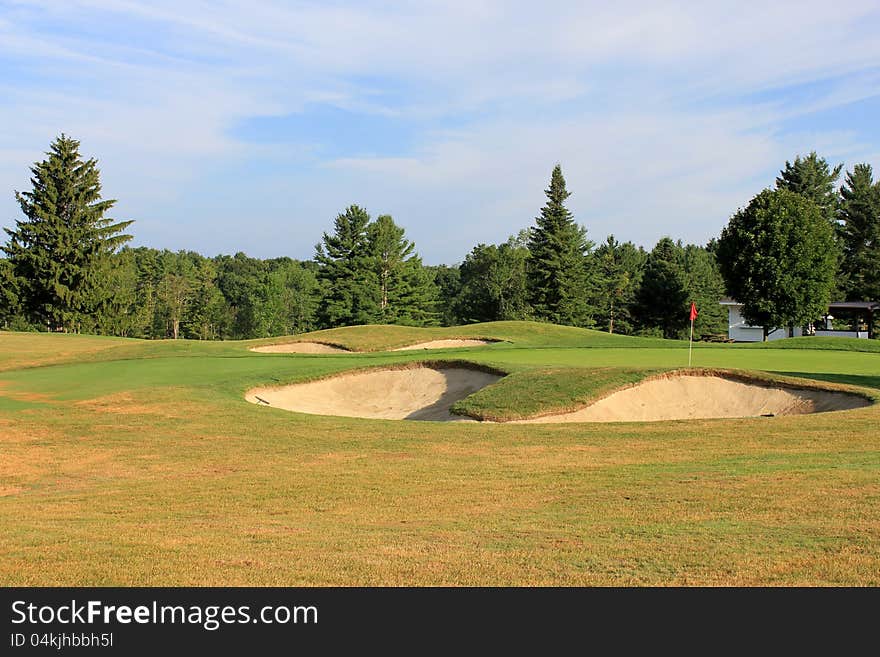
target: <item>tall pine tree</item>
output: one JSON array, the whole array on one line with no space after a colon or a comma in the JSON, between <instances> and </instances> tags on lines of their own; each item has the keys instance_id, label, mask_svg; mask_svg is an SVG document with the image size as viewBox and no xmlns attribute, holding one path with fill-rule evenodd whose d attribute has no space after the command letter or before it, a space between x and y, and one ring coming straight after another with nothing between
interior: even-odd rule
<instances>
[{"instance_id":1,"label":"tall pine tree","mask_svg":"<svg viewBox=\"0 0 880 657\"><path fill-rule=\"evenodd\" d=\"M611 235L592 253L595 264L596 280L593 305L596 309L597 328L607 329L609 333L632 333L634 326L633 305L641 282L647 255L641 247L636 247L632 242L620 243Z\"/></svg>"},{"instance_id":2,"label":"tall pine tree","mask_svg":"<svg viewBox=\"0 0 880 657\"><path fill-rule=\"evenodd\" d=\"M560 324L579 326L592 326L591 308L588 303L590 281L586 256L593 244L586 239L586 229L576 224L571 213L564 205L569 195L560 165L556 165L553 170L549 188L545 191L547 202L536 219L536 226L531 228L529 240L528 285L530 301L537 318Z\"/></svg>"},{"instance_id":3,"label":"tall pine tree","mask_svg":"<svg viewBox=\"0 0 880 657\"><path fill-rule=\"evenodd\" d=\"M838 215L839 197L836 190L836 184L842 170L842 163L832 168L824 158L818 156L817 152L813 151L805 157L797 156L793 163L786 161L785 166L776 179L776 189L786 189L800 195L816 204L819 208L822 215L833 225L838 225Z\"/></svg>"},{"instance_id":4,"label":"tall pine tree","mask_svg":"<svg viewBox=\"0 0 880 657\"><path fill-rule=\"evenodd\" d=\"M50 330L76 331L87 317L102 310L114 292L108 284L113 254L132 236L122 233L133 221L116 221L104 216L116 201L102 198L96 159L81 160L78 141L62 134L51 145L46 159L32 166L32 191L14 194L25 217L12 229L5 229L10 240L4 248L18 283L22 310L31 320Z\"/></svg>"},{"instance_id":5,"label":"tall pine tree","mask_svg":"<svg viewBox=\"0 0 880 657\"><path fill-rule=\"evenodd\" d=\"M379 315L380 297L375 269L373 265L368 232L370 217L366 210L353 204L335 218L333 235L324 232L322 243L317 245L315 259L319 266L319 278L324 287L324 296L319 312L323 326L341 326L374 323Z\"/></svg>"},{"instance_id":6,"label":"tall pine tree","mask_svg":"<svg viewBox=\"0 0 880 657\"><path fill-rule=\"evenodd\" d=\"M640 287L637 294L638 319L642 329L651 332L658 332L668 339L679 338L688 321L688 289L684 265L684 248L667 237L662 237L648 256Z\"/></svg>"},{"instance_id":7,"label":"tall pine tree","mask_svg":"<svg viewBox=\"0 0 880 657\"><path fill-rule=\"evenodd\" d=\"M852 172L847 173L845 182L841 190L842 199L840 212L843 255L840 269L845 281L846 295L849 300L880 300L880 182L874 182L871 164L856 164Z\"/></svg>"},{"instance_id":8,"label":"tall pine tree","mask_svg":"<svg viewBox=\"0 0 880 657\"><path fill-rule=\"evenodd\" d=\"M683 248L683 267L688 295L688 302L694 302L699 310L694 326L694 339L723 340L728 337L728 316L726 308L720 305L720 300L725 296L725 286L714 253L703 247L690 244Z\"/></svg>"}]
</instances>

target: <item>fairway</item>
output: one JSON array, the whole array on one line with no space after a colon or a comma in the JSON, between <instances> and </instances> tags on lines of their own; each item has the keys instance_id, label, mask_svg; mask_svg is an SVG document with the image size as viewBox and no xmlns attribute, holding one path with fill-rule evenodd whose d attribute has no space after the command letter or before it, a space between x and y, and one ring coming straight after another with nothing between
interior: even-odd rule
<instances>
[{"instance_id":1,"label":"fairway","mask_svg":"<svg viewBox=\"0 0 880 657\"><path fill-rule=\"evenodd\" d=\"M531 322L499 322L450 328L354 327L283 338L236 342L156 341L0 332L0 585L879 585L880 574L880 406L808 415L636 423L504 424L543 413L571 411L651 376L687 367L687 343L616 335ZM300 414L246 402L247 390L315 380L353 370L404 368L417 362L445 368L472 367L508 375L453 405L454 411L500 423L410 422ZM880 343L864 340L801 338L765 345L697 344L693 351L694 368L744 371L769 383L794 381L880 399ZM335 345L351 352L257 353L251 349L297 341ZM424 342L447 348L398 350Z\"/></svg>"}]
</instances>

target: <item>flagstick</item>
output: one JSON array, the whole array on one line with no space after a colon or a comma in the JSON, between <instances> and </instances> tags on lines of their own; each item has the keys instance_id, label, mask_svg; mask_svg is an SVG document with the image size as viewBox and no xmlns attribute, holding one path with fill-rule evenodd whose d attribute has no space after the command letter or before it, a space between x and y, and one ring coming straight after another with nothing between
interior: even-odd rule
<instances>
[{"instance_id":1,"label":"flagstick","mask_svg":"<svg viewBox=\"0 0 880 657\"><path fill-rule=\"evenodd\" d=\"M692 317L691 322L690 336L689 347L689 354L688 367L691 367L692 353L693 329L694 331L694 320Z\"/></svg>"}]
</instances>

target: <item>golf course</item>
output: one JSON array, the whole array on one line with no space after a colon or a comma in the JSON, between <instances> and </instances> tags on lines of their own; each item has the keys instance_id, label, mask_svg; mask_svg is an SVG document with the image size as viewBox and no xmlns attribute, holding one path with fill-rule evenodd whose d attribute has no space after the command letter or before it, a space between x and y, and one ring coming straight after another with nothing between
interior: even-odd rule
<instances>
[{"instance_id":1,"label":"golf course","mask_svg":"<svg viewBox=\"0 0 880 657\"><path fill-rule=\"evenodd\" d=\"M850 410L782 415L633 422L506 423L581 409L616 391L687 368L688 342L621 336L543 323L498 322L447 328L359 326L264 340L213 342L176 340L155 341L56 334L0 333L0 585L879 585L880 570L880 405L880 342L800 337L764 345L694 344L692 374L733 376L769 389L782 386L859 400ZM482 372L490 383L453 403L451 413L469 422L402 421L301 413L246 400L247 392L379 371L405 372L425 366ZM288 353L276 346L298 342L334 346L328 353ZM393 350L424 343L446 347ZM280 353L253 351L274 344Z\"/></svg>"}]
</instances>

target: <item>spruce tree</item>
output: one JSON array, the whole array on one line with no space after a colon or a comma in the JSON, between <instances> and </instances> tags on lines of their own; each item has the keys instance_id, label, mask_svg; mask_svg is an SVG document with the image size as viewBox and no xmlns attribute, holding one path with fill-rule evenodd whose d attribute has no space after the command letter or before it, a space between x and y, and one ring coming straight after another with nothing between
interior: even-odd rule
<instances>
[{"instance_id":1,"label":"spruce tree","mask_svg":"<svg viewBox=\"0 0 880 657\"><path fill-rule=\"evenodd\" d=\"M793 163L786 161L785 166L776 179L776 189L785 189L796 193L811 201L817 205L821 213L831 224L836 226L838 222L839 197L836 190L836 184L842 170L842 163L832 168L825 159L818 156L813 150L807 157L797 156Z\"/></svg>"},{"instance_id":2,"label":"spruce tree","mask_svg":"<svg viewBox=\"0 0 880 657\"><path fill-rule=\"evenodd\" d=\"M841 190L842 201L840 213L843 256L841 262L841 273L845 281L846 295L849 300L880 300L880 183L873 180L872 168L870 164L856 164L852 172L847 173L845 182Z\"/></svg>"},{"instance_id":3,"label":"spruce tree","mask_svg":"<svg viewBox=\"0 0 880 657\"><path fill-rule=\"evenodd\" d=\"M319 265L318 276L324 287L324 296L319 312L322 325L328 327L374 323L378 319L380 303L379 285L373 264L368 231L370 217L366 210L353 204L335 218L333 235L324 232L321 244L316 245L316 261Z\"/></svg>"},{"instance_id":4,"label":"spruce tree","mask_svg":"<svg viewBox=\"0 0 880 657\"><path fill-rule=\"evenodd\" d=\"M547 201L530 232L529 242L528 285L530 302L536 317L560 324L579 326L588 326L592 324L591 309L587 301L589 294L589 281L586 255L593 244L586 239L586 229L576 224L571 213L564 205L569 195L560 165L556 165L553 170L549 188L545 190Z\"/></svg>"},{"instance_id":5,"label":"spruce tree","mask_svg":"<svg viewBox=\"0 0 880 657\"><path fill-rule=\"evenodd\" d=\"M9 243L4 248L19 284L21 309L29 318L50 330L75 331L89 315L100 311L112 294L108 281L112 255L132 236L122 233L133 221L116 221L104 216L116 201L102 198L96 159L81 160L78 141L63 134L51 144L47 159L32 166L32 192L14 193L24 215L13 229L5 229L9 236Z\"/></svg>"},{"instance_id":6,"label":"spruce tree","mask_svg":"<svg viewBox=\"0 0 880 657\"><path fill-rule=\"evenodd\" d=\"M437 291L429 272L425 271L420 258L414 252L415 244L405 238L405 229L396 225L390 215L380 215L367 229L374 278L378 286L376 293L379 303L377 319L380 323L420 325L436 322L436 305Z\"/></svg>"},{"instance_id":7,"label":"spruce tree","mask_svg":"<svg viewBox=\"0 0 880 657\"><path fill-rule=\"evenodd\" d=\"M18 312L18 281L14 275L13 268L8 260L0 258L0 327L5 329L9 327Z\"/></svg>"},{"instance_id":8,"label":"spruce tree","mask_svg":"<svg viewBox=\"0 0 880 657\"><path fill-rule=\"evenodd\" d=\"M595 264L594 306L596 310L597 327L612 333L632 333L634 326L633 307L641 281L647 255L641 247L636 247L631 241L621 244L612 235L592 253Z\"/></svg>"},{"instance_id":9,"label":"spruce tree","mask_svg":"<svg viewBox=\"0 0 880 657\"><path fill-rule=\"evenodd\" d=\"M678 338L688 322L689 297L684 266L683 247L665 236L657 244L648 256L637 298L638 316L639 324L643 330L658 332L668 339Z\"/></svg>"},{"instance_id":10,"label":"spruce tree","mask_svg":"<svg viewBox=\"0 0 880 657\"><path fill-rule=\"evenodd\" d=\"M683 249L683 265L689 302L694 302L699 310L694 325L694 339L726 339L728 335L728 314L726 308L720 305L720 300L725 296L725 286L714 253L703 247L690 244Z\"/></svg>"}]
</instances>

